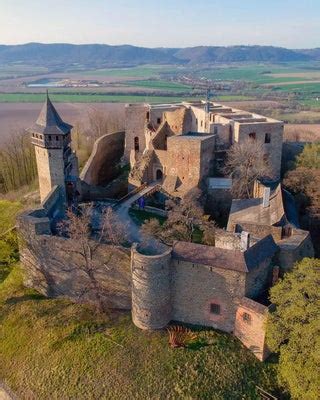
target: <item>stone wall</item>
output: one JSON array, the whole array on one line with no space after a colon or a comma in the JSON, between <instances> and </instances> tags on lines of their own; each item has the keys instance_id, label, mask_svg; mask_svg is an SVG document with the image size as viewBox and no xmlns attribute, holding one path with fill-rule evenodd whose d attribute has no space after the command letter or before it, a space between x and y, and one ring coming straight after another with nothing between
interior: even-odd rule
<instances>
[{"instance_id":1,"label":"stone wall","mask_svg":"<svg viewBox=\"0 0 320 400\"><path fill-rule=\"evenodd\" d=\"M119 163L124 151L125 132L114 132L103 136L96 141L89 159L84 167L80 176L81 180L90 185L99 186L107 184L119 174Z\"/></svg>"},{"instance_id":2,"label":"stone wall","mask_svg":"<svg viewBox=\"0 0 320 400\"><path fill-rule=\"evenodd\" d=\"M283 122L266 122L256 123L252 122L247 124L243 123L235 122L234 127L234 140L240 143L247 139L250 133L254 132L256 135L256 140L263 144L264 149L265 153L269 155L269 160L271 168L272 174L271 174L274 179L280 179L281 163L282 152L283 130ZM268 133L271 135L271 139L270 143L265 143L265 134Z\"/></svg>"},{"instance_id":3,"label":"stone wall","mask_svg":"<svg viewBox=\"0 0 320 400\"><path fill-rule=\"evenodd\" d=\"M94 302L94 293L90 288L90 282L86 274L82 271L83 261L79 255L69 251L68 239L51 235L49 230L50 220L39 212L34 211L28 215L24 214L17 219L21 238L20 249L21 262L24 268L25 282L26 286L34 288L46 296L54 297L59 296L65 296L75 301ZM100 286L101 295L106 306L111 308L126 309L131 309L131 290L130 253L124 249L113 249L106 245L101 245L94 257L93 263L95 274Z\"/></svg>"},{"instance_id":4,"label":"stone wall","mask_svg":"<svg viewBox=\"0 0 320 400\"><path fill-rule=\"evenodd\" d=\"M248 272L246 282L246 296L250 298L256 298L266 293L271 284L272 276L272 268L271 264L272 256L259 264L260 265Z\"/></svg>"},{"instance_id":5,"label":"stone wall","mask_svg":"<svg viewBox=\"0 0 320 400\"><path fill-rule=\"evenodd\" d=\"M130 154L131 150L135 150L135 137L139 138L139 149L138 153L142 154L142 153L146 146L145 133L145 129L147 122L147 112L149 112L150 107L146 104L128 104L125 108L125 148L124 157L127 162L131 161L130 160Z\"/></svg>"},{"instance_id":6,"label":"stone wall","mask_svg":"<svg viewBox=\"0 0 320 400\"><path fill-rule=\"evenodd\" d=\"M132 316L134 324L142 329L159 329L163 328L169 323L172 318L171 305L170 282L170 270L171 248L162 254L156 255L145 255L140 253L137 249L137 245L133 245L131 253L132 289Z\"/></svg>"},{"instance_id":7,"label":"stone wall","mask_svg":"<svg viewBox=\"0 0 320 400\"><path fill-rule=\"evenodd\" d=\"M62 190L65 190L64 162L62 149L48 149L37 146L35 146L35 151L37 166L39 182L40 198L42 203L51 191L54 186L59 185L61 186ZM65 198L65 191L64 193L63 193Z\"/></svg>"},{"instance_id":8,"label":"stone wall","mask_svg":"<svg viewBox=\"0 0 320 400\"><path fill-rule=\"evenodd\" d=\"M195 136L176 136L168 138L168 160L167 175L177 176L185 187L190 188L197 186L200 182L202 178L208 174L211 163L214 157L214 137L210 136L205 139Z\"/></svg>"},{"instance_id":9,"label":"stone wall","mask_svg":"<svg viewBox=\"0 0 320 400\"><path fill-rule=\"evenodd\" d=\"M297 229L293 229L290 237L284 239L277 243L280 249L276 261L280 265L282 274L292 269L295 263L301 260L306 257L314 257L314 250L311 238L309 232L303 230Z\"/></svg>"},{"instance_id":10,"label":"stone wall","mask_svg":"<svg viewBox=\"0 0 320 400\"><path fill-rule=\"evenodd\" d=\"M187 323L209 326L228 332L233 332L238 300L245 295L245 273L194 264L179 260L173 260L172 267L172 302L173 304L172 319ZM220 315L213 314L210 309L212 303L220 305Z\"/></svg>"},{"instance_id":11,"label":"stone wall","mask_svg":"<svg viewBox=\"0 0 320 400\"><path fill-rule=\"evenodd\" d=\"M234 334L247 348L251 350L260 361L264 361L268 356L270 352L265 343L266 322L268 314L268 307L247 298L241 299L241 301L236 313Z\"/></svg>"}]
</instances>

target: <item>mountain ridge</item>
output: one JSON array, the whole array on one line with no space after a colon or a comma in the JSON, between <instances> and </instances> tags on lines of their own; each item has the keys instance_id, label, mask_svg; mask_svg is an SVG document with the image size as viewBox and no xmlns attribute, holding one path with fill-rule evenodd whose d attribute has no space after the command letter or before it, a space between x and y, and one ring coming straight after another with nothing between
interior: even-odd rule
<instances>
[{"instance_id":1,"label":"mountain ridge","mask_svg":"<svg viewBox=\"0 0 320 400\"><path fill-rule=\"evenodd\" d=\"M320 48L295 50L272 46L243 45L231 46L200 46L181 48L168 48L162 47L152 48L135 46L127 44L121 45L96 44L44 43L30 42L25 44L11 45L0 44L0 64L23 63L33 65L44 65L50 67L57 67L63 65L67 67L78 64L85 66L99 67L116 66L128 66L146 64L204 64L230 62L282 62L305 61L320 61Z\"/></svg>"}]
</instances>

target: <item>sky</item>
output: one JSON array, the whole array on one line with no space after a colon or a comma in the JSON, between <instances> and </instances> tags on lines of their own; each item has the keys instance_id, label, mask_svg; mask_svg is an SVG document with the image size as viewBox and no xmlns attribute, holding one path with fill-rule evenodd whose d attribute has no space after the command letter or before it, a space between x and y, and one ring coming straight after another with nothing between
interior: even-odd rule
<instances>
[{"instance_id":1,"label":"sky","mask_svg":"<svg viewBox=\"0 0 320 400\"><path fill-rule=\"evenodd\" d=\"M223 46L228 45L271 45L292 48L307 48L320 47L320 0L156 0L4 0L0 0L0 44L20 44L30 42L53 43L84 43L129 44L147 47L185 47L203 45Z\"/></svg>"}]
</instances>

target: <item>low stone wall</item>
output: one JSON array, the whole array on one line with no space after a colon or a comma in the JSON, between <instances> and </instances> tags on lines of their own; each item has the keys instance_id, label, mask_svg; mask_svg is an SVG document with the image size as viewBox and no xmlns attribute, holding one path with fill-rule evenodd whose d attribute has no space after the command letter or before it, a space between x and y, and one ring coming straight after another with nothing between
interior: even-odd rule
<instances>
[{"instance_id":1,"label":"low stone wall","mask_svg":"<svg viewBox=\"0 0 320 400\"><path fill-rule=\"evenodd\" d=\"M119 171L118 164L124 152L124 148L125 132L114 132L116 133L107 134L98 139L95 143L90 157L83 169L79 179L90 185L100 186L108 183L118 175Z\"/></svg>"},{"instance_id":2,"label":"low stone wall","mask_svg":"<svg viewBox=\"0 0 320 400\"><path fill-rule=\"evenodd\" d=\"M70 247L67 242L69 239L51 235L49 230L50 220L46 217L41 217L36 210L36 216L32 216L32 213L22 214L17 221L21 239L20 244L20 254L21 262L24 268L26 286L34 288L44 295L50 297L65 296L76 301L87 302L94 302L95 298L94 294L90 289L90 283L89 279L82 269L83 261L79 255L69 251ZM94 273L100 288L100 292L106 307L121 309L131 309L131 284L130 261L130 251L123 249L114 249L107 245L101 245L95 254L93 261ZM38 224L46 229L38 229Z\"/></svg>"}]
</instances>

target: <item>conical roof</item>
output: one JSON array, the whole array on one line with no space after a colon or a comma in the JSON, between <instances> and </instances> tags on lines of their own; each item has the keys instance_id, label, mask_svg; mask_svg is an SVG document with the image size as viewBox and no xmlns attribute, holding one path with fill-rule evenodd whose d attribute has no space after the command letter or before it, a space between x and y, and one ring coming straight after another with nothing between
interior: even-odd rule
<instances>
[{"instance_id":1,"label":"conical roof","mask_svg":"<svg viewBox=\"0 0 320 400\"><path fill-rule=\"evenodd\" d=\"M57 134L65 134L69 133L73 126L64 122L59 115L52 103L47 92L46 100L42 108L38 118L35 124L27 130L35 133L44 134L56 135Z\"/></svg>"}]
</instances>

